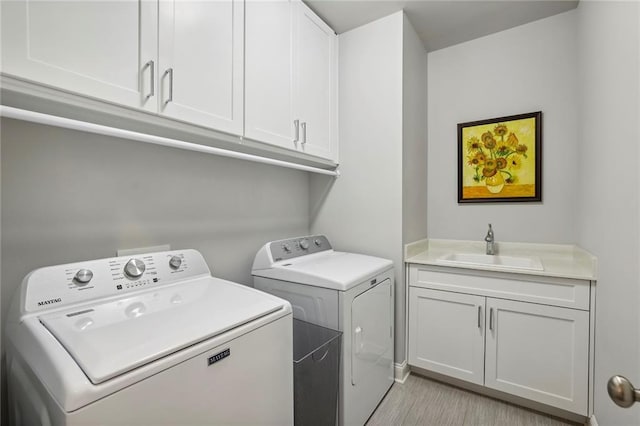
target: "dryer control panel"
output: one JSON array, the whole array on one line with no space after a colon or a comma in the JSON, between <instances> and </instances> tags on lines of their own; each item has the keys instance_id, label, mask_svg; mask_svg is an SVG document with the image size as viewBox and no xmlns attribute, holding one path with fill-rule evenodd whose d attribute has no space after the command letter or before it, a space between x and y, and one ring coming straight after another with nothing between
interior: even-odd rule
<instances>
[{"instance_id":1,"label":"dryer control panel","mask_svg":"<svg viewBox=\"0 0 640 426\"><path fill-rule=\"evenodd\" d=\"M333 249L325 235L315 235L313 236L305 236L281 240L268 243L271 256L274 262L290 259L327 250Z\"/></svg>"},{"instance_id":2,"label":"dryer control panel","mask_svg":"<svg viewBox=\"0 0 640 426\"><path fill-rule=\"evenodd\" d=\"M151 288L181 280L211 275L208 267L201 254L195 250L188 249L136 255L132 257L119 257L80 262L37 269L25 277L21 290L22 312L37 312L95 299L121 295L125 293Z\"/></svg>"}]
</instances>

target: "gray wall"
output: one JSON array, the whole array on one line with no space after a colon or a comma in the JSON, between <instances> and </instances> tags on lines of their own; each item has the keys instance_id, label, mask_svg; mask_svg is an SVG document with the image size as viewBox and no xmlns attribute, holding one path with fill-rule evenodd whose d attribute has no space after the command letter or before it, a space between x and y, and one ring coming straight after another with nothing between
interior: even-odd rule
<instances>
[{"instance_id":1,"label":"gray wall","mask_svg":"<svg viewBox=\"0 0 640 426\"><path fill-rule=\"evenodd\" d=\"M625 374L637 387L640 382L640 278L640 174L638 170L640 129L640 5L636 2L583 1L576 10L428 54L429 107L428 214L429 237L480 240L484 235L487 221L495 224L497 240L579 244L598 257L595 365L595 414L599 424L616 426L640 424L640 405L627 410L615 407L606 394L606 382L613 374ZM543 110L543 202L539 204L458 205L456 201L456 123L536 110Z\"/></svg>"},{"instance_id":2,"label":"gray wall","mask_svg":"<svg viewBox=\"0 0 640 426\"><path fill-rule=\"evenodd\" d=\"M428 115L429 129L428 192L429 196L428 221L429 238L441 238L471 240L483 240L488 222L493 224L497 241L560 243L575 242L576 189L578 185L576 156L580 146L577 135L578 122L577 105L577 44L575 12L568 12L428 54ZM457 123L472 121L543 110L543 182L542 203L498 204L457 204Z\"/></svg>"},{"instance_id":3,"label":"gray wall","mask_svg":"<svg viewBox=\"0 0 640 426\"><path fill-rule=\"evenodd\" d=\"M340 35L339 82L340 161L341 177L335 180L315 176L311 178L310 207L312 232L326 232L337 249L380 256L394 261L396 282L395 305L395 362L401 364L405 359L406 308L405 297L403 250L404 243L426 237L426 149L427 73L426 54L416 33L402 11Z\"/></svg>"},{"instance_id":4,"label":"gray wall","mask_svg":"<svg viewBox=\"0 0 640 426\"><path fill-rule=\"evenodd\" d=\"M404 318L402 242L402 60L403 13L399 12L340 35L339 78L339 109L340 169L342 174L337 180L312 175L310 197L311 231L326 233L336 249L373 255L393 260L395 265L396 291L396 362L404 361Z\"/></svg>"},{"instance_id":5,"label":"gray wall","mask_svg":"<svg viewBox=\"0 0 640 426\"><path fill-rule=\"evenodd\" d=\"M260 246L270 240L308 233L308 174L270 166L21 122L2 119L2 310L3 314L14 291L28 271L42 266L88 259L116 256L116 249L170 244L172 248L195 248L202 252L216 276L251 285L250 269L253 257Z\"/></svg>"},{"instance_id":6,"label":"gray wall","mask_svg":"<svg viewBox=\"0 0 640 426\"><path fill-rule=\"evenodd\" d=\"M578 7L580 51L579 79L581 96L578 104L581 115L579 130L580 148L576 159L579 167L578 243L598 257L599 273L597 289L596 341L595 414L599 425L640 425L640 403L629 409L618 408L609 400L605 384L611 375L622 374L629 378L636 387L640 386L640 273L638 261L640 257L639 162L640 122L640 5L636 2L583 2Z\"/></svg>"},{"instance_id":7,"label":"gray wall","mask_svg":"<svg viewBox=\"0 0 640 426\"><path fill-rule=\"evenodd\" d=\"M403 183L402 187L403 195L403 244L426 238L427 234L427 98L427 54L415 30L405 15L403 26L404 35L403 40L403 107L402 111L403 127Z\"/></svg>"},{"instance_id":8,"label":"gray wall","mask_svg":"<svg viewBox=\"0 0 640 426\"><path fill-rule=\"evenodd\" d=\"M170 244L172 248L194 248L202 252L215 276L251 285L250 271L254 254L266 241L308 233L308 174L276 167L32 124L2 118L1 170L2 174L2 259L1 292L3 325L12 296L26 274L35 268L74 261L115 256L117 249Z\"/></svg>"},{"instance_id":9,"label":"gray wall","mask_svg":"<svg viewBox=\"0 0 640 426\"><path fill-rule=\"evenodd\" d=\"M427 234L427 94L427 54L415 30L404 14L403 28L402 123L402 245L426 238ZM396 363L400 364L407 359L407 292L405 270L403 270L401 284L396 292L396 297L401 298L401 302L396 304L399 308L398 315L404 315L403 320L396 322L396 333L402 333L402 338L396 338L397 345L402 347L396 349Z\"/></svg>"}]
</instances>

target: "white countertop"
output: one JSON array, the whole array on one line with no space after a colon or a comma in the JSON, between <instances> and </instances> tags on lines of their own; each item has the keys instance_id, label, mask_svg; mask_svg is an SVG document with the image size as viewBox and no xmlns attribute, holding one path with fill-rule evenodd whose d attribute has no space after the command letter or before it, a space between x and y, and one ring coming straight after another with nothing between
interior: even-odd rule
<instances>
[{"instance_id":1,"label":"white countertop","mask_svg":"<svg viewBox=\"0 0 640 426\"><path fill-rule=\"evenodd\" d=\"M498 255L518 257L536 257L541 260L544 270L540 271L532 270L508 270L490 265L444 265L438 261L441 257L456 253L485 254L486 243L481 241L444 240L435 239L424 239L405 245L404 260L407 263L419 264L468 269L505 272L510 273L543 276L576 279L597 280L597 258L585 250L575 245L543 244L503 242L495 243Z\"/></svg>"}]
</instances>

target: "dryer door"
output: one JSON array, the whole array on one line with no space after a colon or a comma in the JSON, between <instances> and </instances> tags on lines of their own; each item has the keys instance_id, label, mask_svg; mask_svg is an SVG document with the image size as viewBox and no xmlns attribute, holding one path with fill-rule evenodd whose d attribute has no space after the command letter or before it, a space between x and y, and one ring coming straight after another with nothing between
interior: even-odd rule
<instances>
[{"instance_id":1,"label":"dryer door","mask_svg":"<svg viewBox=\"0 0 640 426\"><path fill-rule=\"evenodd\" d=\"M387 279L376 286L357 296L352 303L352 312L351 379L352 385L356 386L364 391L368 389L377 391L382 388L387 389L393 382L393 290L391 280Z\"/></svg>"}]
</instances>

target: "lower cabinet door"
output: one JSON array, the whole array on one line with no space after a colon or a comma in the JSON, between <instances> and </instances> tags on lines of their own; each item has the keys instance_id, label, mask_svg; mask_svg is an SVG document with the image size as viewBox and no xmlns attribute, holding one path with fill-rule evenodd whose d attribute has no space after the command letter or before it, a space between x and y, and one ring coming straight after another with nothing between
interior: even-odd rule
<instances>
[{"instance_id":1,"label":"lower cabinet door","mask_svg":"<svg viewBox=\"0 0 640 426\"><path fill-rule=\"evenodd\" d=\"M409 363L414 366L482 385L484 377L484 329L485 315L484 311L485 297L412 287L410 287L409 302Z\"/></svg>"},{"instance_id":2,"label":"lower cabinet door","mask_svg":"<svg viewBox=\"0 0 640 426\"><path fill-rule=\"evenodd\" d=\"M506 300L487 298L487 324L485 386L587 416L588 385L589 323L589 313L585 311Z\"/></svg>"}]
</instances>

